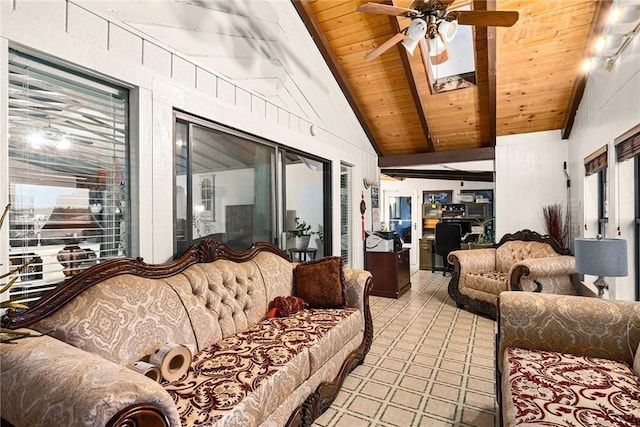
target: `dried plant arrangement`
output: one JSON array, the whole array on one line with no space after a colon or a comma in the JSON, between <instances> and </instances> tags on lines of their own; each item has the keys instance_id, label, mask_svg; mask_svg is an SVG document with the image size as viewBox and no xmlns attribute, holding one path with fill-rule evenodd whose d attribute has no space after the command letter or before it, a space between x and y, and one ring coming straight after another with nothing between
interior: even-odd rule
<instances>
[{"instance_id":1,"label":"dried plant arrangement","mask_svg":"<svg viewBox=\"0 0 640 427\"><path fill-rule=\"evenodd\" d=\"M568 248L569 244L569 215L567 210L566 216L563 212L564 211L562 203L557 203L543 207L543 212L546 230L547 234L552 237L564 248Z\"/></svg>"}]
</instances>

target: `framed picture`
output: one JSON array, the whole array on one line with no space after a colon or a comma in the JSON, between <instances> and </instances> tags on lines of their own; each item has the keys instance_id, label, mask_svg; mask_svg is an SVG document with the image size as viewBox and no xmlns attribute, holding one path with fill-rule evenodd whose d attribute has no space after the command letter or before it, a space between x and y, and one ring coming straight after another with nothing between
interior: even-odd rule
<instances>
[{"instance_id":1,"label":"framed picture","mask_svg":"<svg viewBox=\"0 0 640 427\"><path fill-rule=\"evenodd\" d=\"M375 209L375 208L379 208L379 189L377 186L373 185L372 187L371 185L371 207Z\"/></svg>"}]
</instances>

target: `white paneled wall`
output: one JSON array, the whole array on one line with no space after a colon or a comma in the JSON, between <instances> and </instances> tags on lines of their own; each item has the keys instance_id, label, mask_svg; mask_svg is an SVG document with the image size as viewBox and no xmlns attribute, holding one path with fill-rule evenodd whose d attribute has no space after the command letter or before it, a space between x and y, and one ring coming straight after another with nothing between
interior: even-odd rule
<instances>
[{"instance_id":1,"label":"white paneled wall","mask_svg":"<svg viewBox=\"0 0 640 427\"><path fill-rule=\"evenodd\" d=\"M610 71L598 69L592 71L587 84L583 100L577 113L573 131L569 139L569 159L572 183L576 190L571 193L571 204L581 207L574 216L579 236L594 237L597 232L597 207L594 203L597 199L597 178L584 176L584 158L604 145L608 145L609 156L608 160L607 179L609 184L608 211L609 220L607 237L616 238L623 238L627 240L629 276L621 278L605 278L610 286L609 297L613 299L633 300L634 296L635 261L640 254L634 252L633 241L633 201L637 196L634 192L633 159L618 165L615 159L615 149L613 143L616 138L640 123L640 37L636 36L623 52ZM587 278L587 285L595 289L591 284L593 278ZM616 232L619 225L620 235Z\"/></svg>"},{"instance_id":2,"label":"white paneled wall","mask_svg":"<svg viewBox=\"0 0 640 427\"><path fill-rule=\"evenodd\" d=\"M567 207L567 193L566 180L563 167L568 155L566 142L561 140L559 131L550 131L498 137L496 148L496 239L500 238L505 234L524 229L529 229L546 235L542 207L560 202Z\"/></svg>"},{"instance_id":3,"label":"white paneled wall","mask_svg":"<svg viewBox=\"0 0 640 427\"><path fill-rule=\"evenodd\" d=\"M133 255L142 256L149 262L163 262L172 255L173 195L168 189L173 187L173 124L172 111L179 109L327 159L332 160L332 178L333 234L338 237L340 232L339 199L340 160L354 165L354 181L361 182L363 176L376 176L378 172L376 155L309 35L290 4L277 3L279 13L284 13L288 32L297 32L295 52L299 50L313 67L314 74L299 73L296 85L309 89L314 101L326 96L325 105L318 105L319 117L308 119L279 106L264 97L221 75L215 70L194 63L178 52L161 44L137 30L90 11L83 6L84 1L46 0L2 0L0 4L0 78L0 110L6 127L7 85L7 47L26 49L52 60L75 66L131 88L131 128L133 149L132 206L134 214L132 235L134 239ZM6 162L7 132L3 126L0 137L2 153L0 159ZM0 189L7 186L6 168L1 168ZM362 253L362 241L355 237L353 253ZM360 188L354 188L354 213L360 200ZM340 238L334 238L333 254L340 254ZM338 121L323 116L330 111L340 116ZM315 136L311 135L310 128L313 123L317 131ZM362 259L356 259L355 266L362 266Z\"/></svg>"}]
</instances>

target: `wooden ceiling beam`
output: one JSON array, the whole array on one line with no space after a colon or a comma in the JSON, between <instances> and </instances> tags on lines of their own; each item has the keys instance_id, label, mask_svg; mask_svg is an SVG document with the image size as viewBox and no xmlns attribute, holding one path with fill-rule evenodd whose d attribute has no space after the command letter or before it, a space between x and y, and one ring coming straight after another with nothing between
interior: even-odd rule
<instances>
[{"instance_id":1,"label":"wooden ceiling beam","mask_svg":"<svg viewBox=\"0 0 640 427\"><path fill-rule=\"evenodd\" d=\"M494 182L494 172L490 171L474 172L470 171L442 170L432 170L400 169L381 169L381 173L394 178L440 179L441 180L470 181L481 182Z\"/></svg>"},{"instance_id":2,"label":"wooden ceiling beam","mask_svg":"<svg viewBox=\"0 0 640 427\"><path fill-rule=\"evenodd\" d=\"M579 73L574 81L571 95L564 118L561 134L562 139L568 139L570 135L575 119L576 112L582 99L588 78L589 73L577 71ZM593 57L595 50L595 43L602 33L608 17L612 2L611 0L602 0L597 2L596 9L594 13L589 37L583 51L583 61Z\"/></svg>"},{"instance_id":3,"label":"wooden ceiling beam","mask_svg":"<svg viewBox=\"0 0 640 427\"><path fill-rule=\"evenodd\" d=\"M487 94L485 107L488 114L487 123L480 126L488 129L487 139L479 141L483 147L495 147L497 131L496 128L497 117L496 96L497 89L496 84L496 27L475 27L476 65L482 63L486 64L486 69L476 70L477 75L479 73L485 74L487 81ZM473 10L496 10L496 0L475 0L473 3ZM477 45L486 44L486 57L478 57L479 50ZM480 80L482 76L478 75L476 79Z\"/></svg>"},{"instance_id":4,"label":"wooden ceiling beam","mask_svg":"<svg viewBox=\"0 0 640 427\"><path fill-rule=\"evenodd\" d=\"M401 155L383 156L378 158L378 167L383 168L437 164L486 160L493 160L495 157L495 147L484 147L480 148L451 151L444 151L406 155Z\"/></svg>"},{"instance_id":5,"label":"wooden ceiling beam","mask_svg":"<svg viewBox=\"0 0 640 427\"><path fill-rule=\"evenodd\" d=\"M374 149L378 156L383 155L379 143L375 137L371 126L357 101L357 97L349 82L349 80L341 68L337 59L309 4L312 1L304 0L291 0L295 8L310 34L341 89Z\"/></svg>"},{"instance_id":6,"label":"wooden ceiling beam","mask_svg":"<svg viewBox=\"0 0 640 427\"><path fill-rule=\"evenodd\" d=\"M489 122L489 146L494 147L496 146L496 137L497 133L496 129L497 117L496 94L497 93L496 78L496 35L497 31L496 27L487 27L487 33L486 31L488 58L487 64L488 82L488 94ZM496 0L489 0L486 2L487 10L496 10Z\"/></svg>"},{"instance_id":7,"label":"wooden ceiling beam","mask_svg":"<svg viewBox=\"0 0 640 427\"><path fill-rule=\"evenodd\" d=\"M436 151L433 141L427 118L425 114L420 95L418 91L414 74L408 57L408 53L402 44L397 44L397 45L405 72L406 76L406 80L411 92L416 111L418 115L426 141L427 151L432 152ZM392 27L397 34L401 31L397 18L393 16L389 16ZM417 49L416 47L417 54L423 54Z\"/></svg>"}]
</instances>

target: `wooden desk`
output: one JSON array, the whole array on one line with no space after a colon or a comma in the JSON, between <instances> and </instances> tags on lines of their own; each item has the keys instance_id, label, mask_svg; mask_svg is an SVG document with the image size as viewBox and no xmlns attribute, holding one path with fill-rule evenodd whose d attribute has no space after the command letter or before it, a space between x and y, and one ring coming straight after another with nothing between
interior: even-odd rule
<instances>
[{"instance_id":1,"label":"wooden desk","mask_svg":"<svg viewBox=\"0 0 640 427\"><path fill-rule=\"evenodd\" d=\"M313 260L316 258L317 249L313 248L301 249L291 248L287 250L292 261L293 262L303 262ZM297 257L293 256L297 253Z\"/></svg>"}]
</instances>

